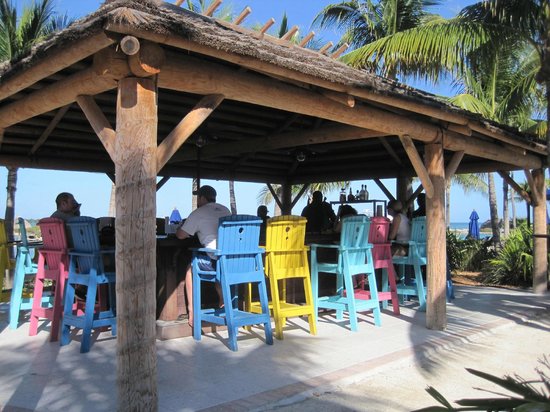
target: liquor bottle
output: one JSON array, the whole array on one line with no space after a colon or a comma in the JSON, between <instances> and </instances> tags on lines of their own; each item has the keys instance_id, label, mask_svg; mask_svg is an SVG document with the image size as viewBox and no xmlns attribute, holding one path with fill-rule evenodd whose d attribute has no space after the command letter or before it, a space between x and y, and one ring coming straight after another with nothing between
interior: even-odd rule
<instances>
[{"instance_id":1,"label":"liquor bottle","mask_svg":"<svg viewBox=\"0 0 550 412\"><path fill-rule=\"evenodd\" d=\"M355 200L359 201L357 200L361 200L360 195L360 191L358 190L356 191Z\"/></svg>"},{"instance_id":2,"label":"liquor bottle","mask_svg":"<svg viewBox=\"0 0 550 412\"><path fill-rule=\"evenodd\" d=\"M365 192L364 196L364 200L368 200L369 198L369 193L367 189L367 187L365 184L364 194Z\"/></svg>"},{"instance_id":3,"label":"liquor bottle","mask_svg":"<svg viewBox=\"0 0 550 412\"><path fill-rule=\"evenodd\" d=\"M352 190L350 186L349 193L347 199L348 202L351 202L355 200L355 198L352 192Z\"/></svg>"},{"instance_id":4,"label":"liquor bottle","mask_svg":"<svg viewBox=\"0 0 550 412\"><path fill-rule=\"evenodd\" d=\"M365 198L365 185L361 185L361 190L359 192L359 196L358 194L359 199L363 201L363 200L367 200Z\"/></svg>"},{"instance_id":5,"label":"liquor bottle","mask_svg":"<svg viewBox=\"0 0 550 412\"><path fill-rule=\"evenodd\" d=\"M346 201L346 195L345 188L341 188L343 189L341 190L339 199L340 203L345 203Z\"/></svg>"}]
</instances>

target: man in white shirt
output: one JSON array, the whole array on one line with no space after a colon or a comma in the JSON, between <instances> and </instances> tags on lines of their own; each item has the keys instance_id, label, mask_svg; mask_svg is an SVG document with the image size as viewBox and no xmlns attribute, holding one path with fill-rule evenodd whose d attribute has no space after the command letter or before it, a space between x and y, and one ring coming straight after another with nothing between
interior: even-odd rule
<instances>
[{"instance_id":1,"label":"man in white shirt","mask_svg":"<svg viewBox=\"0 0 550 412\"><path fill-rule=\"evenodd\" d=\"M193 194L197 195L197 202L198 208L194 210L176 231L176 236L180 239L185 239L192 236L197 235L200 242L203 247L214 249L217 247L217 239L219 218L231 215L230 209L215 202L217 193L213 187L207 185L203 185ZM193 327L193 302L192 279L192 268L190 264L187 268L185 278L185 287L188 301L188 317L189 325ZM199 269L204 270L216 271L216 261L215 256L209 254L205 254L199 257ZM216 289L221 300L221 290L216 282Z\"/></svg>"}]
</instances>

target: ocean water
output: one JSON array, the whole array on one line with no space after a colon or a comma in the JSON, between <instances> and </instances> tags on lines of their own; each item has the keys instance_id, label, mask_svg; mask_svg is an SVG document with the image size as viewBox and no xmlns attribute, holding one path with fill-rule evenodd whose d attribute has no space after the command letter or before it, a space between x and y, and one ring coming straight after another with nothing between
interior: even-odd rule
<instances>
[{"instance_id":1,"label":"ocean water","mask_svg":"<svg viewBox=\"0 0 550 412\"><path fill-rule=\"evenodd\" d=\"M453 230L468 230L469 224L469 222L451 222L450 225L450 229Z\"/></svg>"}]
</instances>

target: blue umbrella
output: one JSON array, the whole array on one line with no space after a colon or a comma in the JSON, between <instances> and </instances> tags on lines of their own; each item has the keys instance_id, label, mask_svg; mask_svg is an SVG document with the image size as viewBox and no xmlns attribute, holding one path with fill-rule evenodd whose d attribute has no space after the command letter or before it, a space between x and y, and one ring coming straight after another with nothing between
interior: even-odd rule
<instances>
[{"instance_id":1,"label":"blue umbrella","mask_svg":"<svg viewBox=\"0 0 550 412\"><path fill-rule=\"evenodd\" d=\"M182 219L180 214L176 207L174 209L171 214L169 219L169 223L174 224L180 223Z\"/></svg>"},{"instance_id":2,"label":"blue umbrella","mask_svg":"<svg viewBox=\"0 0 550 412\"><path fill-rule=\"evenodd\" d=\"M480 235L479 230L479 225L478 223L479 217L476 211L474 209L470 216L470 219L468 231L468 237L470 238L479 239Z\"/></svg>"}]
</instances>

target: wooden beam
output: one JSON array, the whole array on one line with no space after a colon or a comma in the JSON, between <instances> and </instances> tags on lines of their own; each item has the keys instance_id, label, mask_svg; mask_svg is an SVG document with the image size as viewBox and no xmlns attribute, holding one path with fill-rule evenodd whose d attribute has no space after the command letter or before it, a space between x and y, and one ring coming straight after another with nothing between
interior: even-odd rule
<instances>
[{"instance_id":1,"label":"wooden beam","mask_svg":"<svg viewBox=\"0 0 550 412\"><path fill-rule=\"evenodd\" d=\"M548 278L547 237L547 204L545 194L546 190L545 185L544 169L537 169L532 171L533 184L532 191L537 194L537 204L533 209L533 235L546 235L545 237L537 236L533 236L533 292L539 295L543 295L548 293Z\"/></svg>"},{"instance_id":2,"label":"wooden beam","mask_svg":"<svg viewBox=\"0 0 550 412\"><path fill-rule=\"evenodd\" d=\"M299 192L293 200L292 199L291 206L291 210L301 198L306 191L310 186L310 185L308 182L307 184L303 184L303 185Z\"/></svg>"},{"instance_id":3,"label":"wooden beam","mask_svg":"<svg viewBox=\"0 0 550 412\"><path fill-rule=\"evenodd\" d=\"M283 205L277 194L270 183L267 183L268 190L269 190L273 197L275 201L281 210L283 210Z\"/></svg>"},{"instance_id":4,"label":"wooden beam","mask_svg":"<svg viewBox=\"0 0 550 412\"><path fill-rule=\"evenodd\" d=\"M496 128L486 124L482 124L472 121L468 123L468 127L473 130L479 133L490 137L497 140L520 147L527 150L534 151L540 154L546 154L546 146L542 144L533 142L531 143L527 143L519 141L505 134L507 132L498 133Z\"/></svg>"},{"instance_id":5,"label":"wooden beam","mask_svg":"<svg viewBox=\"0 0 550 412\"><path fill-rule=\"evenodd\" d=\"M172 156L191 135L213 112L223 100L225 96L217 94L206 96L200 100L198 104L184 117L176 127L162 142L157 149L156 159L157 173L161 170Z\"/></svg>"},{"instance_id":6,"label":"wooden beam","mask_svg":"<svg viewBox=\"0 0 550 412\"><path fill-rule=\"evenodd\" d=\"M68 104L57 111L54 117L48 125L44 131L33 146L29 152L29 155L33 155L45 142L69 109L72 104Z\"/></svg>"},{"instance_id":7,"label":"wooden beam","mask_svg":"<svg viewBox=\"0 0 550 412\"><path fill-rule=\"evenodd\" d=\"M207 16L211 17L217 8L221 5L222 1L223 0L214 0L206 10L204 13L205 16Z\"/></svg>"},{"instance_id":8,"label":"wooden beam","mask_svg":"<svg viewBox=\"0 0 550 412\"><path fill-rule=\"evenodd\" d=\"M294 25L291 29L286 32L281 38L283 40L290 41L293 36L298 32L299 27L298 25Z\"/></svg>"},{"instance_id":9,"label":"wooden beam","mask_svg":"<svg viewBox=\"0 0 550 412\"><path fill-rule=\"evenodd\" d=\"M155 82L151 79L131 77L119 81L117 101L117 118L115 146L116 192L116 264L117 286L116 291L117 313L117 366L118 410L156 410L158 405L157 380L156 331L156 191L157 96Z\"/></svg>"},{"instance_id":10,"label":"wooden beam","mask_svg":"<svg viewBox=\"0 0 550 412\"><path fill-rule=\"evenodd\" d=\"M128 63L132 73L139 77L148 77L159 73L165 61L165 54L163 49L157 44L144 40L141 44L140 48L138 52L128 57Z\"/></svg>"},{"instance_id":11,"label":"wooden beam","mask_svg":"<svg viewBox=\"0 0 550 412\"><path fill-rule=\"evenodd\" d=\"M105 148L111 159L115 159L115 151L116 133L102 111L91 96L78 96L76 99L83 112Z\"/></svg>"},{"instance_id":12,"label":"wooden beam","mask_svg":"<svg viewBox=\"0 0 550 412\"><path fill-rule=\"evenodd\" d=\"M210 94L217 93L224 94L226 98L317 117L368 129L377 130L386 134L408 134L423 142L431 142L442 137L442 130L436 125L422 122L380 109L358 105L353 108L349 108L318 95L314 92L266 78L250 72L242 72L213 63L207 64L190 56L178 55L177 59L168 58L163 70L159 75L159 87L199 94ZM510 146L483 142L447 131L444 136L445 148L454 151L464 150L466 153L522 167L522 165L542 165L541 158L532 154L521 155Z\"/></svg>"},{"instance_id":13,"label":"wooden beam","mask_svg":"<svg viewBox=\"0 0 550 412\"><path fill-rule=\"evenodd\" d=\"M459 151L454 153L445 170L445 178L448 180L452 178L456 172L457 169L464 156L464 151Z\"/></svg>"},{"instance_id":14,"label":"wooden beam","mask_svg":"<svg viewBox=\"0 0 550 412\"><path fill-rule=\"evenodd\" d=\"M516 182L511 178L509 174L504 172L504 171L499 170L497 172L507 184L511 186L529 205L532 205L532 200L530 194L526 191Z\"/></svg>"},{"instance_id":15,"label":"wooden beam","mask_svg":"<svg viewBox=\"0 0 550 412\"><path fill-rule=\"evenodd\" d=\"M525 169L524 168L524 173L529 186L531 189L531 198L533 207L537 206L540 198L540 195L535 191L537 190L533 176L529 170Z\"/></svg>"},{"instance_id":16,"label":"wooden beam","mask_svg":"<svg viewBox=\"0 0 550 412\"><path fill-rule=\"evenodd\" d=\"M22 90L55 73L80 61L104 48L114 43L116 39L109 35L107 32L102 31L98 33L82 39L76 42L72 43L69 49L64 45L48 52L32 66L19 71L8 79L4 79L0 88L0 101ZM54 110L62 105L49 109Z\"/></svg>"},{"instance_id":17,"label":"wooden beam","mask_svg":"<svg viewBox=\"0 0 550 412\"><path fill-rule=\"evenodd\" d=\"M325 91L322 91L323 96L349 107L354 107L355 105L355 98L352 96L348 94L339 93L328 90L323 90Z\"/></svg>"},{"instance_id":18,"label":"wooden beam","mask_svg":"<svg viewBox=\"0 0 550 412\"><path fill-rule=\"evenodd\" d=\"M228 154L239 154L260 151L266 151L297 146L328 143L339 141L358 140L367 138L378 137L380 133L351 126L333 126L306 131L296 132L290 132L271 135L264 138L257 138L231 143L221 143L205 146L200 154L203 159L216 157ZM196 158L196 154L189 152L175 156L175 160L180 161L192 160Z\"/></svg>"},{"instance_id":19,"label":"wooden beam","mask_svg":"<svg viewBox=\"0 0 550 412\"><path fill-rule=\"evenodd\" d=\"M428 329L444 330L447 324L446 309L446 254L445 211L445 178L443 144L439 143L425 144L425 157L430 180L433 184L433 195L428 197L426 202L427 242L427 263L426 268L427 274L426 325Z\"/></svg>"},{"instance_id":20,"label":"wooden beam","mask_svg":"<svg viewBox=\"0 0 550 412\"><path fill-rule=\"evenodd\" d=\"M332 41L330 41L327 43L318 50L318 53L321 54L325 54L333 45Z\"/></svg>"},{"instance_id":21,"label":"wooden beam","mask_svg":"<svg viewBox=\"0 0 550 412\"><path fill-rule=\"evenodd\" d=\"M347 50L349 46L348 43L344 43L344 44L340 46L337 50L332 53L330 57L334 59L336 59L343 53Z\"/></svg>"},{"instance_id":22,"label":"wooden beam","mask_svg":"<svg viewBox=\"0 0 550 412\"><path fill-rule=\"evenodd\" d=\"M92 96L116 88L118 84L118 80L130 74L130 70L126 61L117 60L113 61L109 71L104 74L98 74L95 67L89 68L69 76L62 80L51 84L24 97L8 105L0 107L0 128L6 128L25 120L59 108L74 102L79 95L88 95Z\"/></svg>"},{"instance_id":23,"label":"wooden beam","mask_svg":"<svg viewBox=\"0 0 550 412\"><path fill-rule=\"evenodd\" d=\"M233 24L238 25L240 25L244 20L251 12L252 10L250 7L246 6L239 15L233 23Z\"/></svg>"},{"instance_id":24,"label":"wooden beam","mask_svg":"<svg viewBox=\"0 0 550 412\"><path fill-rule=\"evenodd\" d=\"M120 47L123 52L127 55L129 56L134 55L138 53L140 49L140 43L139 41L136 37L132 36L126 36L121 39L120 43Z\"/></svg>"},{"instance_id":25,"label":"wooden beam","mask_svg":"<svg viewBox=\"0 0 550 412\"><path fill-rule=\"evenodd\" d=\"M158 191L170 178L170 176L163 176L160 181L157 182L156 186L156 190L158 193Z\"/></svg>"},{"instance_id":26,"label":"wooden beam","mask_svg":"<svg viewBox=\"0 0 550 412\"><path fill-rule=\"evenodd\" d=\"M433 196L434 192L433 193L434 188L427 171L421 158L412 140L409 135L403 135L398 137L399 138L408 156L410 161L418 176L425 190L427 197L431 198Z\"/></svg>"},{"instance_id":27,"label":"wooden beam","mask_svg":"<svg viewBox=\"0 0 550 412\"><path fill-rule=\"evenodd\" d=\"M315 32L313 31L311 31L303 38L299 44L300 47L305 47L310 40L315 36Z\"/></svg>"},{"instance_id":28,"label":"wooden beam","mask_svg":"<svg viewBox=\"0 0 550 412\"><path fill-rule=\"evenodd\" d=\"M264 35L269 28L275 23L275 19L271 18L261 27L261 28L259 31L260 34Z\"/></svg>"},{"instance_id":29,"label":"wooden beam","mask_svg":"<svg viewBox=\"0 0 550 412\"><path fill-rule=\"evenodd\" d=\"M106 173L110 180L112 181L113 185L117 182L116 181L115 174L113 173Z\"/></svg>"},{"instance_id":30,"label":"wooden beam","mask_svg":"<svg viewBox=\"0 0 550 412\"><path fill-rule=\"evenodd\" d=\"M392 194L387 188L381 181L380 179L376 178L375 177L374 181L377 185L383 192L390 201L395 200L395 198Z\"/></svg>"},{"instance_id":31,"label":"wooden beam","mask_svg":"<svg viewBox=\"0 0 550 412\"><path fill-rule=\"evenodd\" d=\"M0 129L0 148L4 140L4 135L5 129L1 128L3 129Z\"/></svg>"},{"instance_id":32,"label":"wooden beam","mask_svg":"<svg viewBox=\"0 0 550 412\"><path fill-rule=\"evenodd\" d=\"M387 141L385 138L378 138L378 139L383 146L391 157L395 160L398 165L402 165L403 163L401 159L397 154L392 147Z\"/></svg>"}]
</instances>

